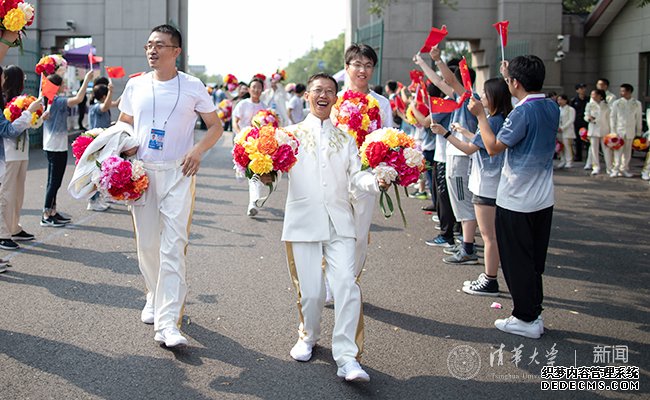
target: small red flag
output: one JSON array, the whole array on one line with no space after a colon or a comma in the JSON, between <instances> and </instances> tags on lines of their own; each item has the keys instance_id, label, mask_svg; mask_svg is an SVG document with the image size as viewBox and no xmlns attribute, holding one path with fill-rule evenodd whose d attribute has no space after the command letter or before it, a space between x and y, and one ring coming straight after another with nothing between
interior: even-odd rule
<instances>
[{"instance_id":1,"label":"small red flag","mask_svg":"<svg viewBox=\"0 0 650 400\"><path fill-rule=\"evenodd\" d=\"M90 50L88 54L88 58L91 69L94 64L98 64L102 62L104 58L93 55L92 50Z\"/></svg>"},{"instance_id":2,"label":"small red flag","mask_svg":"<svg viewBox=\"0 0 650 400\"><path fill-rule=\"evenodd\" d=\"M421 114L425 116L429 114L429 109L427 105L427 101L424 99L429 96L425 93L425 89L420 89L417 91L416 98L416 107Z\"/></svg>"},{"instance_id":3,"label":"small red flag","mask_svg":"<svg viewBox=\"0 0 650 400\"><path fill-rule=\"evenodd\" d=\"M131 74L127 77L131 78L134 78L142 75L146 73L144 72L139 72Z\"/></svg>"},{"instance_id":4,"label":"small red flag","mask_svg":"<svg viewBox=\"0 0 650 400\"><path fill-rule=\"evenodd\" d=\"M454 101L449 99L445 99L437 97L430 97L430 105L431 113L447 113L452 112L460 107L458 103Z\"/></svg>"},{"instance_id":5,"label":"small red flag","mask_svg":"<svg viewBox=\"0 0 650 400\"><path fill-rule=\"evenodd\" d=\"M460 71L463 85L466 90L467 91L471 92L472 90L472 83L468 67L466 61L465 57L463 57L459 64Z\"/></svg>"},{"instance_id":6,"label":"small red flag","mask_svg":"<svg viewBox=\"0 0 650 400\"><path fill-rule=\"evenodd\" d=\"M505 20L501 21L494 24L493 25L497 31L501 38L501 42L503 47L506 47L507 43L508 35L508 31L509 21Z\"/></svg>"},{"instance_id":7,"label":"small red flag","mask_svg":"<svg viewBox=\"0 0 650 400\"><path fill-rule=\"evenodd\" d=\"M416 91L418 85L422 86L423 82L424 74L422 71L418 70L411 70L409 73L411 81L411 82L408 87L408 90L412 92Z\"/></svg>"},{"instance_id":8,"label":"small red flag","mask_svg":"<svg viewBox=\"0 0 650 400\"><path fill-rule=\"evenodd\" d=\"M41 93L43 97L47 98L50 104L54 98L59 91L59 87L47 79L46 75L41 75Z\"/></svg>"},{"instance_id":9,"label":"small red flag","mask_svg":"<svg viewBox=\"0 0 650 400\"><path fill-rule=\"evenodd\" d=\"M440 43L444 39L448 33L446 26L443 25L441 29L436 28L432 27L428 36L425 41L424 46L420 49L420 53L429 53L433 47Z\"/></svg>"},{"instance_id":10,"label":"small red flag","mask_svg":"<svg viewBox=\"0 0 650 400\"><path fill-rule=\"evenodd\" d=\"M119 66L106 66L105 68L109 77L112 78L121 78L125 76L126 75L124 70L123 67Z\"/></svg>"},{"instance_id":11,"label":"small red flag","mask_svg":"<svg viewBox=\"0 0 650 400\"><path fill-rule=\"evenodd\" d=\"M394 98L394 104L396 109L402 113L405 113L406 109L406 106L404 102L401 97L402 96L396 95Z\"/></svg>"}]
</instances>

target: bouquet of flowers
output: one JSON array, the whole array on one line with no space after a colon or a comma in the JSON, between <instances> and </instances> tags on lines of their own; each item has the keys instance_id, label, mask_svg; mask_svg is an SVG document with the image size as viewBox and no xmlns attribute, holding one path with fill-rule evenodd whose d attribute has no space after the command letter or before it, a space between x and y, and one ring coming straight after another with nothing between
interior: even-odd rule
<instances>
[{"instance_id":1,"label":"bouquet of flowers","mask_svg":"<svg viewBox=\"0 0 650 400\"><path fill-rule=\"evenodd\" d=\"M3 113L5 117L8 121L12 122L21 116L22 112L26 110L36 99L34 96L25 95L21 95L13 98L5 107ZM30 124L30 128L37 128L42 125L42 121L41 116L43 112L41 109L37 111L32 113L32 118Z\"/></svg>"},{"instance_id":2,"label":"bouquet of flowers","mask_svg":"<svg viewBox=\"0 0 650 400\"><path fill-rule=\"evenodd\" d=\"M138 160L126 160L117 156L110 156L103 161L99 166L101 171L99 177L98 188L101 193L109 196L116 200L136 200L140 198L149 185L149 180L144 169L142 161Z\"/></svg>"},{"instance_id":3,"label":"bouquet of flowers","mask_svg":"<svg viewBox=\"0 0 650 400\"><path fill-rule=\"evenodd\" d=\"M237 176L244 176L250 179L258 180L260 175L270 174L275 178L278 171L287 173L297 162L296 154L298 154L299 142L293 134L283 129L267 125L259 128L255 127L249 127L241 131L235 138L235 144L232 151L234 164ZM258 206L263 206L268 196L258 200ZM273 189L273 185L269 184L269 196Z\"/></svg>"},{"instance_id":4,"label":"bouquet of flowers","mask_svg":"<svg viewBox=\"0 0 650 400\"><path fill-rule=\"evenodd\" d=\"M341 96L340 96L334 106L335 114L335 125L347 132L354 137L357 143L357 147L361 147L365 139L369 132L373 132L381 127L381 118L379 104L374 97L350 90L348 90Z\"/></svg>"},{"instance_id":5,"label":"bouquet of flowers","mask_svg":"<svg viewBox=\"0 0 650 400\"><path fill-rule=\"evenodd\" d=\"M266 81L266 76L264 74L258 73L254 75L253 78L257 78L262 80L263 82Z\"/></svg>"},{"instance_id":6,"label":"bouquet of flowers","mask_svg":"<svg viewBox=\"0 0 650 400\"><path fill-rule=\"evenodd\" d=\"M76 138L71 145L74 158L75 158L75 165L77 164L88 146L100 133L105 130L102 128L96 128L91 130L90 130L83 133Z\"/></svg>"},{"instance_id":7,"label":"bouquet of flowers","mask_svg":"<svg viewBox=\"0 0 650 400\"><path fill-rule=\"evenodd\" d=\"M560 154L564 150L564 146L563 143L556 139L555 149L555 153Z\"/></svg>"},{"instance_id":8,"label":"bouquet of flowers","mask_svg":"<svg viewBox=\"0 0 650 400\"><path fill-rule=\"evenodd\" d=\"M624 144L624 139L619 136L615 133L608 133L604 138L604 145L613 150L617 150L621 148Z\"/></svg>"},{"instance_id":9,"label":"bouquet of flowers","mask_svg":"<svg viewBox=\"0 0 650 400\"><path fill-rule=\"evenodd\" d=\"M232 101L227 99L224 99L218 104L218 108L217 113L219 118L224 122L226 122L230 120L232 115Z\"/></svg>"},{"instance_id":10,"label":"bouquet of flowers","mask_svg":"<svg viewBox=\"0 0 650 400\"><path fill-rule=\"evenodd\" d=\"M588 132L587 128L583 127L579 129L579 135L582 141L587 142L589 142Z\"/></svg>"},{"instance_id":11,"label":"bouquet of flowers","mask_svg":"<svg viewBox=\"0 0 650 400\"><path fill-rule=\"evenodd\" d=\"M649 146L648 139L645 137L638 137L633 140L632 146L634 150L638 151L642 151L647 150Z\"/></svg>"},{"instance_id":12,"label":"bouquet of flowers","mask_svg":"<svg viewBox=\"0 0 650 400\"><path fill-rule=\"evenodd\" d=\"M363 144L360 149L362 165L362 169L370 168L377 178L405 187L417 181L420 175L426 168L426 164L423 154L416 146L414 140L402 131L391 128L382 128L367 135ZM380 208L385 217L389 218L394 212L392 200L386 192L382 191L380 198ZM399 194L395 186L395 193L398 205L405 226L406 220L401 205ZM384 205L384 199L386 200L388 211Z\"/></svg>"},{"instance_id":13,"label":"bouquet of flowers","mask_svg":"<svg viewBox=\"0 0 650 400\"><path fill-rule=\"evenodd\" d=\"M236 77L232 74L227 74L223 79L224 82L227 86L228 91L233 91L236 87L238 83L238 81Z\"/></svg>"},{"instance_id":14,"label":"bouquet of flowers","mask_svg":"<svg viewBox=\"0 0 650 400\"><path fill-rule=\"evenodd\" d=\"M62 56L57 54L47 55L41 58L37 64L35 68L35 72L40 75L44 73L45 75L49 75L57 73L64 73L67 66L67 62Z\"/></svg>"},{"instance_id":15,"label":"bouquet of flowers","mask_svg":"<svg viewBox=\"0 0 650 400\"><path fill-rule=\"evenodd\" d=\"M279 119L276 113L271 110L260 110L252 117L251 124L255 127L260 128L266 126L271 126L278 129L279 123Z\"/></svg>"},{"instance_id":16,"label":"bouquet of flowers","mask_svg":"<svg viewBox=\"0 0 650 400\"><path fill-rule=\"evenodd\" d=\"M4 30L15 32L24 32L25 27L31 26L34 20L35 9L32 5L21 0L3 0L0 4L0 27ZM16 46L23 44L19 34L19 37L13 45Z\"/></svg>"},{"instance_id":17,"label":"bouquet of flowers","mask_svg":"<svg viewBox=\"0 0 650 400\"><path fill-rule=\"evenodd\" d=\"M271 75L271 80L277 82L283 81L287 79L286 78L287 75L285 70L281 70L277 69L276 72Z\"/></svg>"}]
</instances>

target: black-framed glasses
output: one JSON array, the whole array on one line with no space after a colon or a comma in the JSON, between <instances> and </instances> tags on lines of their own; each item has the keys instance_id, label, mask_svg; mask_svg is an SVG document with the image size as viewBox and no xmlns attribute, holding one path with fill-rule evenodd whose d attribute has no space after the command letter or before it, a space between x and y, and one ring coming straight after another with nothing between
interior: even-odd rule
<instances>
[{"instance_id":1,"label":"black-framed glasses","mask_svg":"<svg viewBox=\"0 0 650 400\"><path fill-rule=\"evenodd\" d=\"M145 51L148 51L154 49L157 51L163 50L161 49L165 48L176 48L179 46L171 45L165 45L158 43L148 43L143 46L143 47Z\"/></svg>"}]
</instances>

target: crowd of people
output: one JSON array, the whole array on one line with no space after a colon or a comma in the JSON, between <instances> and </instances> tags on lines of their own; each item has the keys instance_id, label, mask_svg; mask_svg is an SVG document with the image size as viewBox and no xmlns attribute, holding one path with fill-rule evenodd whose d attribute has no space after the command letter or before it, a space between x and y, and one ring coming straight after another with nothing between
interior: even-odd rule
<instances>
[{"instance_id":1,"label":"crowd of people","mask_svg":"<svg viewBox=\"0 0 650 400\"><path fill-rule=\"evenodd\" d=\"M630 177L631 140L641 134L641 108L629 84L621 85L619 100L607 90L608 81L602 78L587 100L585 85L576 85L577 96L570 100L565 94L552 99L542 92L546 65L535 55L520 56L500 64L500 77L485 81L482 88L474 88L475 72L453 60L445 61L443 52L435 46L429 53L412 58L429 82L424 97L450 100L459 104L453 111L437 112L429 100L423 110L419 96L392 80L382 88L369 86L379 59L370 45L352 44L344 53L346 80L343 87L329 74L315 74L305 83L283 85L283 75L277 72L267 79L259 74L247 82L215 87L210 96L201 81L175 68L183 45L180 32L167 24L153 28L143 50L152 71L129 80L121 97L114 101L112 83L107 78L95 78L89 117L89 128L109 128L110 134L127 132L139 145L125 149L121 156L142 159L150 184L145 196L131 205L139 264L147 288L146 301L140 315L142 323L154 325L154 340L172 348L189 343L179 330L187 291L185 249L188 244L195 182L203 154L217 142L225 129L216 112L223 99L231 101L232 119L225 125L238 135L251 125L255 113L268 109L277 115L280 125L302 142L295 167L287 173L289 185L281 240L286 243L287 265L296 290L299 321L298 340L289 353L296 361L309 361L320 336L321 313L328 296L334 300L335 325L332 334L332 354L337 366L337 375L349 381L367 382L370 378L358 362L363 349L363 312L359 279L367 258L370 227L379 194L392 184L363 169L356 140L333 124L332 107L347 89L373 97L379 105L382 127L401 127L416 139L429 166L412 196L432 200L421 208L432 215L441 232L425 244L443 249L443 262L452 265L473 265L483 258L484 272L462 283L462 291L471 295L499 296L497 277L500 266L513 302L512 316L493 323L501 331L536 339L544 333L542 276L549 242L554 202L553 172L557 140L564 144L557 168L570 168L582 158L583 142L580 129L587 128L590 147L587 165L594 175L600 173L600 148L608 175ZM4 139L6 170L0 188L0 248L18 249L17 241L35 239L19 225L29 147L24 133L33 112L43 106L39 98L14 123L0 117L0 134ZM46 78L61 89L44 114L43 148L48 160L47 184L41 226L60 227L72 221L58 210L56 201L68 160L67 109L81 103L94 74L89 71L75 96L66 97L60 75L52 74ZM266 174L249 180L248 218L265 211L259 201L263 187L274 178ZM17 66L4 68L2 89L4 101L22 92L23 75ZM625 145L615 152L603 144L603 136L613 130L625 139ZM88 210L102 211L111 206L97 193L88 200ZM199 116L208 132L195 144L193 131ZM397 105L396 97L409 105L413 119ZM111 107L119 107L118 123L112 126ZM641 177L650 179L650 156ZM0 42L0 60L9 48ZM477 229L484 245L476 244ZM13 33L2 31L10 43Z\"/></svg>"}]
</instances>

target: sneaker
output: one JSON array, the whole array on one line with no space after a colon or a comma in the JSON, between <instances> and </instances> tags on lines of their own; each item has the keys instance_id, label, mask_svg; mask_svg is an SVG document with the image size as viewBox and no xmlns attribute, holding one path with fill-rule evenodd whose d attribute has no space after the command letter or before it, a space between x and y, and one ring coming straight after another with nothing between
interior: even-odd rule
<instances>
[{"instance_id":1,"label":"sneaker","mask_svg":"<svg viewBox=\"0 0 650 400\"><path fill-rule=\"evenodd\" d=\"M416 191L410 194L409 195L410 198L423 199L423 200L428 199L428 194L425 192Z\"/></svg>"},{"instance_id":2,"label":"sneaker","mask_svg":"<svg viewBox=\"0 0 650 400\"><path fill-rule=\"evenodd\" d=\"M306 342L301 339L299 339L290 351L290 354L293 359L297 361L304 362L311 360L313 345Z\"/></svg>"},{"instance_id":3,"label":"sneaker","mask_svg":"<svg viewBox=\"0 0 650 400\"><path fill-rule=\"evenodd\" d=\"M20 247L17 243L10 239L0 239L0 248L7 250L16 250L20 248Z\"/></svg>"},{"instance_id":4,"label":"sneaker","mask_svg":"<svg viewBox=\"0 0 650 400\"><path fill-rule=\"evenodd\" d=\"M109 207L110 209L110 205L106 204L103 203L98 200L96 201L88 201L87 208L87 210L94 211L106 211Z\"/></svg>"},{"instance_id":5,"label":"sneaker","mask_svg":"<svg viewBox=\"0 0 650 400\"><path fill-rule=\"evenodd\" d=\"M472 281L465 281L463 282L463 286L469 286L481 284L479 283L486 280L488 280L487 276L485 273L481 273L476 280Z\"/></svg>"},{"instance_id":6,"label":"sneaker","mask_svg":"<svg viewBox=\"0 0 650 400\"><path fill-rule=\"evenodd\" d=\"M52 216L55 219L62 223L66 224L71 222L71 218L67 217L64 216L57 212L57 213Z\"/></svg>"},{"instance_id":7,"label":"sneaker","mask_svg":"<svg viewBox=\"0 0 650 400\"><path fill-rule=\"evenodd\" d=\"M11 237L13 241L28 241L33 240L35 239L34 235L28 233L23 230L20 231L20 232L16 234Z\"/></svg>"},{"instance_id":8,"label":"sneaker","mask_svg":"<svg viewBox=\"0 0 650 400\"><path fill-rule=\"evenodd\" d=\"M511 316L505 319L497 319L494 324L496 328L504 332L522 336L534 339L538 339L541 337L539 320L531 322L525 322L513 316Z\"/></svg>"},{"instance_id":9,"label":"sneaker","mask_svg":"<svg viewBox=\"0 0 650 400\"><path fill-rule=\"evenodd\" d=\"M479 283L474 285L463 286L462 291L468 294L487 296L499 296L499 288L498 283L496 279L488 279L487 277Z\"/></svg>"},{"instance_id":10,"label":"sneaker","mask_svg":"<svg viewBox=\"0 0 650 400\"><path fill-rule=\"evenodd\" d=\"M585 164L583 168L584 170L588 170L592 168L591 164Z\"/></svg>"},{"instance_id":11,"label":"sneaker","mask_svg":"<svg viewBox=\"0 0 650 400\"><path fill-rule=\"evenodd\" d=\"M634 175L628 171L622 171L622 173L623 177L628 178L632 178Z\"/></svg>"},{"instance_id":12,"label":"sneaker","mask_svg":"<svg viewBox=\"0 0 650 400\"><path fill-rule=\"evenodd\" d=\"M57 227L62 227L66 225L66 224L50 216L46 220L45 218L41 218L40 226L44 226Z\"/></svg>"},{"instance_id":13,"label":"sneaker","mask_svg":"<svg viewBox=\"0 0 650 400\"><path fill-rule=\"evenodd\" d=\"M431 219L432 219L432 221L436 223L440 223L439 217L437 215L433 215Z\"/></svg>"},{"instance_id":14,"label":"sneaker","mask_svg":"<svg viewBox=\"0 0 650 400\"><path fill-rule=\"evenodd\" d=\"M434 212L436 211L436 207L433 205L432 204L422 207L421 208L422 211L429 212Z\"/></svg>"},{"instance_id":15,"label":"sneaker","mask_svg":"<svg viewBox=\"0 0 650 400\"><path fill-rule=\"evenodd\" d=\"M614 178L618 176L618 175L617 171L612 171L609 173L609 177Z\"/></svg>"},{"instance_id":16,"label":"sneaker","mask_svg":"<svg viewBox=\"0 0 650 400\"><path fill-rule=\"evenodd\" d=\"M573 167L572 163L566 163L563 167L563 169L569 169Z\"/></svg>"},{"instance_id":17,"label":"sneaker","mask_svg":"<svg viewBox=\"0 0 650 400\"><path fill-rule=\"evenodd\" d=\"M186 338L182 336L179 330L174 327L170 327L157 331L154 338L155 341L164 343L166 347L181 347L186 346L188 342Z\"/></svg>"},{"instance_id":18,"label":"sneaker","mask_svg":"<svg viewBox=\"0 0 650 400\"><path fill-rule=\"evenodd\" d=\"M563 162L559 162L561 163L558 163L556 167L557 169L561 169L565 167L566 164Z\"/></svg>"},{"instance_id":19,"label":"sneaker","mask_svg":"<svg viewBox=\"0 0 650 400\"><path fill-rule=\"evenodd\" d=\"M459 252L462 246L462 243L458 244L456 244L454 245L443 249L443 253L449 255L453 255Z\"/></svg>"},{"instance_id":20,"label":"sneaker","mask_svg":"<svg viewBox=\"0 0 650 400\"><path fill-rule=\"evenodd\" d=\"M600 172L601 171L597 169L593 169L591 172L591 175L594 176L599 174Z\"/></svg>"},{"instance_id":21,"label":"sneaker","mask_svg":"<svg viewBox=\"0 0 650 400\"><path fill-rule=\"evenodd\" d=\"M249 204L247 211L247 216L252 217L258 214L259 211L257 207L256 208L254 204Z\"/></svg>"},{"instance_id":22,"label":"sneaker","mask_svg":"<svg viewBox=\"0 0 650 400\"><path fill-rule=\"evenodd\" d=\"M650 173L647 171L642 171L641 178L642 180L646 180L646 181L650 180Z\"/></svg>"},{"instance_id":23,"label":"sneaker","mask_svg":"<svg viewBox=\"0 0 650 400\"><path fill-rule=\"evenodd\" d=\"M438 235L433 239L425 241L425 244L430 246L443 247L449 247L453 246L453 243L450 243L450 241L442 236L443 235Z\"/></svg>"},{"instance_id":24,"label":"sneaker","mask_svg":"<svg viewBox=\"0 0 650 400\"><path fill-rule=\"evenodd\" d=\"M540 335L543 335L544 333L543 318L541 314L540 314L537 319L536 322L540 323L539 324L539 329Z\"/></svg>"},{"instance_id":25,"label":"sneaker","mask_svg":"<svg viewBox=\"0 0 650 400\"><path fill-rule=\"evenodd\" d=\"M478 264L478 257L475 252L472 254L467 254L463 248L461 247L460 251L449 257L443 258L443 262L447 264L475 265Z\"/></svg>"},{"instance_id":26,"label":"sneaker","mask_svg":"<svg viewBox=\"0 0 650 400\"><path fill-rule=\"evenodd\" d=\"M147 301L144 307L141 312L141 321L146 324L153 324L154 322L154 308L153 304Z\"/></svg>"},{"instance_id":27,"label":"sneaker","mask_svg":"<svg viewBox=\"0 0 650 400\"><path fill-rule=\"evenodd\" d=\"M337 369L337 376L343 378L349 382L369 382L370 378L368 374L362 369L359 363L355 360L349 362Z\"/></svg>"}]
</instances>

